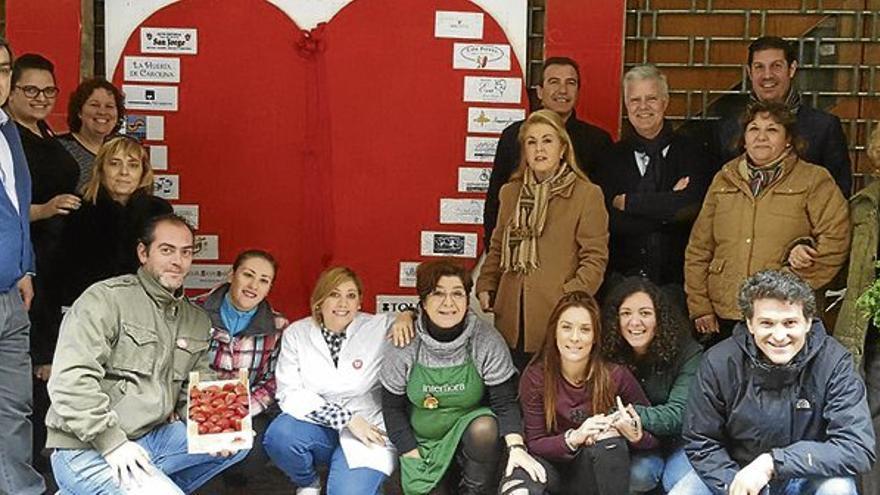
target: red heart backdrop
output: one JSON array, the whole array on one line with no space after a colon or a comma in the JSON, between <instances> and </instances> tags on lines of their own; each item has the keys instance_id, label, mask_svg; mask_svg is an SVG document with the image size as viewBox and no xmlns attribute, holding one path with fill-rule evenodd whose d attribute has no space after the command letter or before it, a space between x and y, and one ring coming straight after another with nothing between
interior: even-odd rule
<instances>
[{"instance_id":1,"label":"red heart backdrop","mask_svg":"<svg viewBox=\"0 0 880 495\"><path fill-rule=\"evenodd\" d=\"M469 196L457 193L457 168L463 164L468 104L462 102L464 71L452 69L453 40L433 37L434 15L440 3L445 10L481 11L469 1L415 2L408 0L356 0L341 10L331 21L310 32L308 37L284 14L263 0L243 0L219 3L213 0L187 0L165 7L145 20L141 26L198 28L198 55L180 57L179 112L165 112L165 141L169 149L169 172L180 175L180 203L200 205L200 233L219 235L221 261L229 263L237 252L248 247L266 248L278 257L281 267L271 300L294 317L305 314L309 292L320 270L332 264L348 264L362 276L366 285L365 309L373 310L376 294L412 294L412 289L398 288L399 261L419 259L420 230L481 231L477 226L439 225L439 198ZM487 15L484 22L484 43L508 43L502 29ZM139 29L127 42L123 55L140 55ZM514 60L513 70L494 74L521 77L522 72ZM119 66L115 83L123 83Z\"/></svg>"}]
</instances>

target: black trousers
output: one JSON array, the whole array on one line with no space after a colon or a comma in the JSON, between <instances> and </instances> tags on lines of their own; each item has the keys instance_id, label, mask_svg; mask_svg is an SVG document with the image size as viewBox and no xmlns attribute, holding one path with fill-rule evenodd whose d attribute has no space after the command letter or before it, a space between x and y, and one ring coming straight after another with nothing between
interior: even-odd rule
<instances>
[{"instance_id":1,"label":"black trousers","mask_svg":"<svg viewBox=\"0 0 880 495\"><path fill-rule=\"evenodd\" d=\"M490 416L482 416L473 420L462 437L452 464L444 477L435 489L431 491L431 495L493 495L497 493L499 474L499 462L501 457L502 443L498 433L497 420Z\"/></svg>"},{"instance_id":2,"label":"black trousers","mask_svg":"<svg viewBox=\"0 0 880 495\"><path fill-rule=\"evenodd\" d=\"M500 485L500 494L505 495L526 488L530 495L540 494L561 495L620 495L629 493L630 469L630 458L627 444L624 438L617 437L599 441L594 445L580 448L572 461L565 463L553 462L534 456L544 467L547 473L547 483L542 483L532 480L526 472L519 468L515 469L511 476L503 478Z\"/></svg>"}]
</instances>

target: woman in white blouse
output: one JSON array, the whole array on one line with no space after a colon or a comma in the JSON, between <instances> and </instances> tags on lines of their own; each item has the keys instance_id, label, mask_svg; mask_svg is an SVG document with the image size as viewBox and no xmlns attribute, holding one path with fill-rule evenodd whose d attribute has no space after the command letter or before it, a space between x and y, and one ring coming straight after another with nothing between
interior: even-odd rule
<instances>
[{"instance_id":1,"label":"woman in white blouse","mask_svg":"<svg viewBox=\"0 0 880 495\"><path fill-rule=\"evenodd\" d=\"M315 464L329 465L327 493L331 495L379 493L384 480L393 471L396 454L382 429L381 392L378 376L387 342L386 333L393 322L394 314L371 315L359 311L363 295L362 282L350 268L334 267L321 274L311 297L312 316L294 322L285 332L276 371L277 397L282 413L270 425L263 440L266 452L297 486L297 494L320 494L320 479L315 470ZM401 317L411 325L411 316Z\"/></svg>"}]
</instances>

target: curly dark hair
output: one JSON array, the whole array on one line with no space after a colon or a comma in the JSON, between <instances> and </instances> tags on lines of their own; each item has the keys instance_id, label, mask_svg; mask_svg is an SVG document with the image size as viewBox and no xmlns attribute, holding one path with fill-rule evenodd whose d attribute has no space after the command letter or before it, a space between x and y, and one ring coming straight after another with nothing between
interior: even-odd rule
<instances>
[{"instance_id":1,"label":"curly dark hair","mask_svg":"<svg viewBox=\"0 0 880 495\"><path fill-rule=\"evenodd\" d=\"M71 132L79 132L82 126L82 121L79 115L83 107L96 89L103 89L110 93L113 97L117 108L118 116L118 120L110 134L116 133L119 129L125 116L125 98L123 93L110 82L100 77L83 80L71 95L68 104L68 117L67 115L68 126Z\"/></svg>"},{"instance_id":2,"label":"curly dark hair","mask_svg":"<svg viewBox=\"0 0 880 495\"><path fill-rule=\"evenodd\" d=\"M619 321L619 308L628 297L639 292L647 294L653 303L657 325L655 331L655 337L649 345L647 354L650 363L661 369L666 369L672 366L678 351L679 332L687 327L681 312L676 310L670 302L668 297L651 281L640 277L628 277L614 287L606 299L603 308L603 325L606 329L602 345L602 354L610 361L626 366L634 372L636 367L636 357L632 348L622 336Z\"/></svg>"}]
</instances>

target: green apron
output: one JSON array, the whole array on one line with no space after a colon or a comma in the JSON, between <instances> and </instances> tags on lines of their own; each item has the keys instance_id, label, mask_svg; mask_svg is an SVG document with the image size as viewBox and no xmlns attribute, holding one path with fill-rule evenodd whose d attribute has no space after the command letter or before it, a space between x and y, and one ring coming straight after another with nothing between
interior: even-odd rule
<instances>
[{"instance_id":1,"label":"green apron","mask_svg":"<svg viewBox=\"0 0 880 495\"><path fill-rule=\"evenodd\" d=\"M417 350L414 364L409 376L406 393L411 404L410 422L417 440L421 459L400 457L403 490L406 495L420 495L429 493L440 481L450 465L464 431L473 419L482 416L493 416L492 410L480 405L484 392L484 383L472 361L469 343L467 360L462 365L434 368L424 366L418 363L419 350Z\"/></svg>"}]
</instances>

